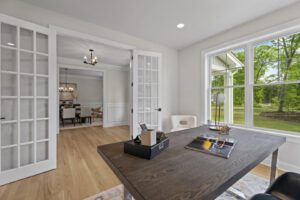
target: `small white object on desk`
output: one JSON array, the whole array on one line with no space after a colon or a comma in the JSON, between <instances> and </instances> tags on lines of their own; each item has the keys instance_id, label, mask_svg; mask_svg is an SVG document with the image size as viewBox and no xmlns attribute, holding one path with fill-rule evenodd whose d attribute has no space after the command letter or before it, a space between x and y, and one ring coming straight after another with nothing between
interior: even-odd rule
<instances>
[{"instance_id":1,"label":"small white object on desk","mask_svg":"<svg viewBox=\"0 0 300 200\"><path fill-rule=\"evenodd\" d=\"M152 129L149 129L145 131L142 131L140 136L142 145L151 146L155 145L156 143L156 131Z\"/></svg>"}]
</instances>

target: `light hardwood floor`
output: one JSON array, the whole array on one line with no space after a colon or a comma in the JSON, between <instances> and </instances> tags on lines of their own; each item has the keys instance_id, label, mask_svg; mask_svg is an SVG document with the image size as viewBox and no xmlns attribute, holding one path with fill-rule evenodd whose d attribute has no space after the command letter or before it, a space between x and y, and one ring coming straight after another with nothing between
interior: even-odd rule
<instances>
[{"instance_id":1,"label":"light hardwood floor","mask_svg":"<svg viewBox=\"0 0 300 200\"><path fill-rule=\"evenodd\" d=\"M62 131L58 136L58 165L57 169L28 178L0 187L0 199L7 200L72 200L80 200L120 184L118 179L98 154L96 150L97 145L105 144L127 140L129 137L129 130L127 126L123 126L119 127L109 128L94 127L66 130ZM262 165L260 165L252 171L255 174L269 179L270 168Z\"/></svg>"}]
</instances>

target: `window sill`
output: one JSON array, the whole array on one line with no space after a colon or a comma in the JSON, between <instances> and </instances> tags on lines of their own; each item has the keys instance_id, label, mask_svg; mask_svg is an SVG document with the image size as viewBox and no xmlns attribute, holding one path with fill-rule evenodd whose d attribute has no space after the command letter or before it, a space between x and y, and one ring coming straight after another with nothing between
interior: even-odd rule
<instances>
[{"instance_id":1,"label":"window sill","mask_svg":"<svg viewBox=\"0 0 300 200\"><path fill-rule=\"evenodd\" d=\"M242 128L240 129L250 130L261 133L275 135L279 136L283 136L287 138L287 142L291 142L295 143L300 144L300 133L287 131L279 130L269 129L265 128L249 127L235 125L231 125L231 127Z\"/></svg>"}]
</instances>

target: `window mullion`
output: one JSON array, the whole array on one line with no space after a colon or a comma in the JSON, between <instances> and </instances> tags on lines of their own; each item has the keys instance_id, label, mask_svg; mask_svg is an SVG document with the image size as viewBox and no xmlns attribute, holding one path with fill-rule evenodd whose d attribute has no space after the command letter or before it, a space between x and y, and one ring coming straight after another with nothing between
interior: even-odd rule
<instances>
[{"instance_id":1,"label":"window mullion","mask_svg":"<svg viewBox=\"0 0 300 200\"><path fill-rule=\"evenodd\" d=\"M253 127L253 84L254 64L254 49L252 44L247 44L245 51L245 126L248 127Z\"/></svg>"}]
</instances>

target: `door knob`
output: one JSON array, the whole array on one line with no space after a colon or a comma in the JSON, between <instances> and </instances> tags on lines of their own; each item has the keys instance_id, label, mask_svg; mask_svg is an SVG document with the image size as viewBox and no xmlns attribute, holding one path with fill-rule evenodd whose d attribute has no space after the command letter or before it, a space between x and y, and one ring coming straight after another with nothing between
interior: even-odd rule
<instances>
[{"instance_id":1,"label":"door knob","mask_svg":"<svg viewBox=\"0 0 300 200\"><path fill-rule=\"evenodd\" d=\"M158 109L154 109L157 110L159 112L163 111L162 110L161 108L156 108Z\"/></svg>"},{"instance_id":2,"label":"door knob","mask_svg":"<svg viewBox=\"0 0 300 200\"><path fill-rule=\"evenodd\" d=\"M5 120L5 117L1 117L0 120Z\"/></svg>"}]
</instances>

